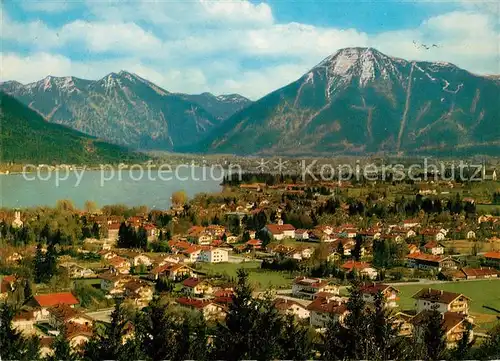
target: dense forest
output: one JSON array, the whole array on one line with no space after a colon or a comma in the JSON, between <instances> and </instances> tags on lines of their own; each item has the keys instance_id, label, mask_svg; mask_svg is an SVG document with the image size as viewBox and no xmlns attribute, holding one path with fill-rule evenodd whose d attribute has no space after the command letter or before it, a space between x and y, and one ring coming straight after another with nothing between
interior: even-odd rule
<instances>
[{"instance_id":1,"label":"dense forest","mask_svg":"<svg viewBox=\"0 0 500 361\"><path fill-rule=\"evenodd\" d=\"M47 164L90 164L130 162L144 161L147 157L141 154L131 152L125 148L107 143L60 125L46 122L44 118L18 101L0 91L0 102L1 108L0 117L0 162Z\"/></svg>"}]
</instances>

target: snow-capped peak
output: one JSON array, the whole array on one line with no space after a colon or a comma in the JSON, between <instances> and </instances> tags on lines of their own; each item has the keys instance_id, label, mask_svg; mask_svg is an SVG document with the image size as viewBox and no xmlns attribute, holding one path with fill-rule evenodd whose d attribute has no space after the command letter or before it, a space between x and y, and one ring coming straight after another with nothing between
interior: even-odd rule
<instances>
[{"instance_id":1,"label":"snow-capped peak","mask_svg":"<svg viewBox=\"0 0 500 361\"><path fill-rule=\"evenodd\" d=\"M328 82L327 91L327 97L330 97L332 92L342 86L345 86L352 83L353 78L356 78L360 87L365 87L372 81L379 77L387 79L392 75L399 79L403 78L396 65L404 65L408 62L387 56L372 48L346 48L338 51L325 59L312 70L316 70L325 71Z\"/></svg>"}]
</instances>

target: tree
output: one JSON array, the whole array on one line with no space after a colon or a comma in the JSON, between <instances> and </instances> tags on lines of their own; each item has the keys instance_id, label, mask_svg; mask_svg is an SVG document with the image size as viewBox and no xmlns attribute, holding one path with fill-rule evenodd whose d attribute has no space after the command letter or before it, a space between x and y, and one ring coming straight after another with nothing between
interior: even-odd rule
<instances>
[{"instance_id":1,"label":"tree","mask_svg":"<svg viewBox=\"0 0 500 361\"><path fill-rule=\"evenodd\" d=\"M295 320L293 315L288 315L285 319L280 340L281 354L279 359L288 360L307 360L311 359L312 353L312 342L307 328L298 324Z\"/></svg>"},{"instance_id":2,"label":"tree","mask_svg":"<svg viewBox=\"0 0 500 361\"><path fill-rule=\"evenodd\" d=\"M102 238L101 237L100 232L100 227L98 223L94 221L91 232L93 238L98 239Z\"/></svg>"},{"instance_id":3,"label":"tree","mask_svg":"<svg viewBox=\"0 0 500 361\"><path fill-rule=\"evenodd\" d=\"M256 312L254 301L252 297L252 290L248 283L248 275L245 270L241 269L237 272L238 281L232 301L229 305L225 324L221 323L217 323L216 336L214 342L215 350L214 358L235 361L245 359L251 359L251 352L250 347L254 346L251 342L249 335L251 335L253 329Z\"/></svg>"},{"instance_id":4,"label":"tree","mask_svg":"<svg viewBox=\"0 0 500 361\"><path fill-rule=\"evenodd\" d=\"M93 213L97 211L98 207L97 208L97 203L94 201L87 200L84 204L84 208L85 212L89 213Z\"/></svg>"},{"instance_id":5,"label":"tree","mask_svg":"<svg viewBox=\"0 0 500 361\"><path fill-rule=\"evenodd\" d=\"M121 306L121 302L116 302L115 307L111 315L111 320L109 324L106 324L104 332L100 332L98 329L94 330L93 337L85 344L84 351L84 355L85 359L94 360L128 360L128 356L124 352L123 342L126 331L125 327L127 322Z\"/></svg>"},{"instance_id":6,"label":"tree","mask_svg":"<svg viewBox=\"0 0 500 361\"><path fill-rule=\"evenodd\" d=\"M180 191L173 192L171 197L172 203L173 205L177 206L181 206L187 203L188 198L186 192L183 190L178 190Z\"/></svg>"},{"instance_id":7,"label":"tree","mask_svg":"<svg viewBox=\"0 0 500 361\"><path fill-rule=\"evenodd\" d=\"M58 200L56 204L56 209L60 211L67 211L71 212L75 211L75 207L73 202L72 201L67 199L62 199L64 200Z\"/></svg>"},{"instance_id":8,"label":"tree","mask_svg":"<svg viewBox=\"0 0 500 361\"><path fill-rule=\"evenodd\" d=\"M136 246L141 249L146 250L147 248L148 237L146 229L142 226L140 227L139 228L136 237L137 241L136 242Z\"/></svg>"},{"instance_id":9,"label":"tree","mask_svg":"<svg viewBox=\"0 0 500 361\"><path fill-rule=\"evenodd\" d=\"M352 251L352 255L356 261L359 261L361 259L363 242L363 237L359 234L357 234L355 240L355 245Z\"/></svg>"},{"instance_id":10,"label":"tree","mask_svg":"<svg viewBox=\"0 0 500 361\"><path fill-rule=\"evenodd\" d=\"M445 333L443 326L443 317L440 312L435 309L429 312L423 323L423 340L426 346L427 355L427 359L432 360L437 360L441 359L445 350L446 350Z\"/></svg>"},{"instance_id":11,"label":"tree","mask_svg":"<svg viewBox=\"0 0 500 361\"><path fill-rule=\"evenodd\" d=\"M455 360L468 360L470 355L473 343L471 340L472 324L466 321L466 332L463 333L462 338L458 341L457 345L451 352L451 358Z\"/></svg>"},{"instance_id":12,"label":"tree","mask_svg":"<svg viewBox=\"0 0 500 361\"><path fill-rule=\"evenodd\" d=\"M53 354L45 358L46 361L58 361L62 360L66 361L75 361L79 359L76 354L72 350L69 342L66 337L66 330L62 329L57 337L56 337L52 346Z\"/></svg>"},{"instance_id":13,"label":"tree","mask_svg":"<svg viewBox=\"0 0 500 361\"><path fill-rule=\"evenodd\" d=\"M372 333L370 329L371 322L365 311L366 304L363 298L359 283L354 283L350 290L350 295L346 306L348 313L344 320L344 324L331 320L327 325L326 331L323 336L324 346L324 359L338 359L342 360L349 359L354 360L369 359L373 355L369 352L373 350L373 342Z\"/></svg>"}]
</instances>

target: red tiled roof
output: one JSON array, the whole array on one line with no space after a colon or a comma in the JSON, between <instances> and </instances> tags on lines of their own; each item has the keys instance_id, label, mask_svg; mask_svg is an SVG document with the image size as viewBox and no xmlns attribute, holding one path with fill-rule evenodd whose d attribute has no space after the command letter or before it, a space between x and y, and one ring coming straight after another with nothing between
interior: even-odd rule
<instances>
[{"instance_id":1,"label":"red tiled roof","mask_svg":"<svg viewBox=\"0 0 500 361\"><path fill-rule=\"evenodd\" d=\"M499 275L500 271L497 270L493 268L487 267L482 267L480 268L462 268L461 271L468 277L479 277L486 276Z\"/></svg>"},{"instance_id":2,"label":"red tiled roof","mask_svg":"<svg viewBox=\"0 0 500 361\"><path fill-rule=\"evenodd\" d=\"M484 257L487 258L493 259L500 260L500 251L492 251L484 254Z\"/></svg>"},{"instance_id":3,"label":"red tiled roof","mask_svg":"<svg viewBox=\"0 0 500 361\"><path fill-rule=\"evenodd\" d=\"M307 306L307 310L322 313L338 314L341 315L347 311L347 305L341 302L321 297L318 297Z\"/></svg>"},{"instance_id":4,"label":"red tiled roof","mask_svg":"<svg viewBox=\"0 0 500 361\"><path fill-rule=\"evenodd\" d=\"M176 302L182 305L198 309L201 309L212 303L212 301L204 299L198 299L185 297L181 297L176 299Z\"/></svg>"},{"instance_id":5,"label":"red tiled roof","mask_svg":"<svg viewBox=\"0 0 500 361\"><path fill-rule=\"evenodd\" d=\"M412 259L417 260L429 262L434 262L438 263L443 261L449 258L450 257L445 257L438 255L434 255L417 252L407 256L408 259Z\"/></svg>"},{"instance_id":6,"label":"red tiled roof","mask_svg":"<svg viewBox=\"0 0 500 361\"><path fill-rule=\"evenodd\" d=\"M415 299L427 300L435 302L443 303L448 304L458 298L462 296L468 299L470 299L462 294L429 288L423 288L418 292L411 297Z\"/></svg>"},{"instance_id":7,"label":"red tiled roof","mask_svg":"<svg viewBox=\"0 0 500 361\"><path fill-rule=\"evenodd\" d=\"M193 277L191 277L186 279L182 282L183 286L185 286L191 288L193 288L197 286L202 280L198 279L200 278Z\"/></svg>"},{"instance_id":8,"label":"red tiled roof","mask_svg":"<svg viewBox=\"0 0 500 361\"><path fill-rule=\"evenodd\" d=\"M275 224L268 224L266 227L269 232L273 234L281 234L285 231L291 231L296 229L290 224L285 224L281 225Z\"/></svg>"},{"instance_id":9,"label":"red tiled roof","mask_svg":"<svg viewBox=\"0 0 500 361\"><path fill-rule=\"evenodd\" d=\"M287 310L294 305L295 305L301 308L305 309L306 307L295 301L287 299L281 298L276 298L273 302L274 306L279 310L285 311Z\"/></svg>"},{"instance_id":10,"label":"red tiled roof","mask_svg":"<svg viewBox=\"0 0 500 361\"><path fill-rule=\"evenodd\" d=\"M257 239L252 239L248 241L247 242L246 244L250 246L260 246L262 245L262 241Z\"/></svg>"},{"instance_id":11,"label":"red tiled roof","mask_svg":"<svg viewBox=\"0 0 500 361\"><path fill-rule=\"evenodd\" d=\"M62 304L73 305L79 304L79 302L72 293L68 292L59 293L43 294L34 296L34 298L38 304L42 307L49 307L54 306L58 304Z\"/></svg>"},{"instance_id":12,"label":"red tiled roof","mask_svg":"<svg viewBox=\"0 0 500 361\"><path fill-rule=\"evenodd\" d=\"M390 288L394 289L397 293L398 292L400 291L398 290L392 286L386 284L380 283L376 283L372 282L374 283L366 283L362 284L360 288L363 293L371 294L373 295L378 293L379 292L383 292Z\"/></svg>"},{"instance_id":13,"label":"red tiled roof","mask_svg":"<svg viewBox=\"0 0 500 361\"><path fill-rule=\"evenodd\" d=\"M351 260L346 262L341 266L344 269L349 270L358 269L360 270L368 268L372 268L372 267L369 263L356 261Z\"/></svg>"}]
</instances>

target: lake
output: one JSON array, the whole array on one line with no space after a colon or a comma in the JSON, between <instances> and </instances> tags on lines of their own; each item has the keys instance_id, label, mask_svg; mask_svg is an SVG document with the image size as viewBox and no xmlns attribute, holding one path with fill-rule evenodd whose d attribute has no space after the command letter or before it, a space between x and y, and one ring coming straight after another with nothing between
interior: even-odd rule
<instances>
[{"instance_id":1,"label":"lake","mask_svg":"<svg viewBox=\"0 0 500 361\"><path fill-rule=\"evenodd\" d=\"M58 199L71 199L77 207L82 208L86 200L95 201L98 206L121 203L131 206L145 205L152 209L168 209L171 204L170 198L172 193L179 190L184 190L191 199L196 193L209 192L216 192L221 190L223 170L219 168L181 166L170 171L153 169L91 170L79 170L39 171L31 173L22 174L0 175L0 206L9 208L39 206L55 206Z\"/></svg>"}]
</instances>

